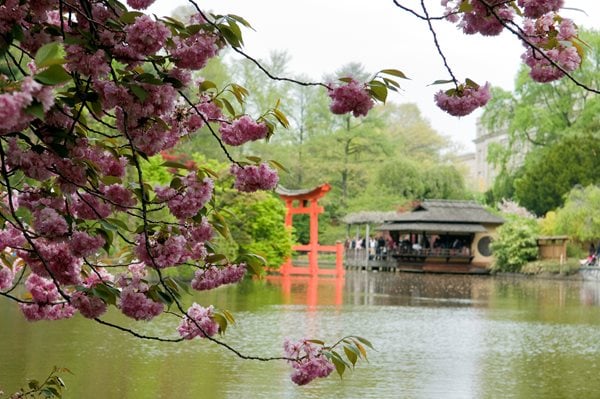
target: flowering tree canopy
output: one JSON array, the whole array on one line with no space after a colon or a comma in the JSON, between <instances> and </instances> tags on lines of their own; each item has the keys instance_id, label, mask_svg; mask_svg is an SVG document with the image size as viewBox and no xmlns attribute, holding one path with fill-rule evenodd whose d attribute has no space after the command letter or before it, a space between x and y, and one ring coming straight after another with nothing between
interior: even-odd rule
<instances>
[{"instance_id":1,"label":"flowering tree canopy","mask_svg":"<svg viewBox=\"0 0 600 399\"><path fill-rule=\"evenodd\" d=\"M226 223L214 200L214 172L207 168L165 161L164 167L178 169L168 186L150 185L144 175L141 160L175 147L182 139L206 127L228 157L235 188L240 191L272 190L277 184L279 163L252 157L241 161L232 158L227 148L272 136L277 125L287 127L288 121L276 105L256 117L239 113L249 92L233 83L221 88L194 75L227 46L253 62L272 78L328 89L332 113L365 116L377 101L385 102L389 90L397 90L404 73L394 69L382 69L368 82L359 82L352 77L342 77L339 83L306 83L273 76L243 51L242 28L251 25L237 15L213 15L203 11L191 0L195 12L188 21L150 16L140 12L155 1L151 0L127 0L127 6L116 0L0 0L0 180L2 187L0 246L4 263L0 268L0 296L17 302L28 321L71 318L75 313L142 338L164 341L208 339L245 358L264 360L280 359L292 363L292 381L303 385L336 369L340 374L366 356L367 339L350 336L330 346L319 340L286 341L284 357L259 358L242 354L217 338L234 320L230 312L195 303L186 310L180 302L182 284L167 275L167 269L188 265L197 269L190 285L192 289L205 290L239 281L247 272L260 274L265 260L246 252L231 260L218 253L211 242L215 234L227 235ZM457 23L466 34L496 35L503 29L516 29L515 14L525 17L517 33L527 48L523 58L532 69L532 78L544 82L560 78L577 68L583 55L574 24L556 14L563 1L443 0L447 12L441 17ZM464 116L489 100L488 84L481 86L468 79L461 84L447 67L452 79L435 83L453 83L455 88L436 94L435 102L451 115ZM175 338L147 336L101 319L110 305L134 320L150 320L168 310L179 315L179 324L173 328ZM408 10L431 24L432 20L422 0L424 15ZM15 295L15 287L23 281L28 294Z\"/></svg>"}]
</instances>

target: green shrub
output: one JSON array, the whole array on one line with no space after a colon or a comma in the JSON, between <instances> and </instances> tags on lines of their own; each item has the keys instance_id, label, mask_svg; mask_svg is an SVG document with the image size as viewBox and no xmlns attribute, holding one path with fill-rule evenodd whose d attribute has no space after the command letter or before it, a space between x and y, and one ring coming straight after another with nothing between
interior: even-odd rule
<instances>
[{"instance_id":1,"label":"green shrub","mask_svg":"<svg viewBox=\"0 0 600 399\"><path fill-rule=\"evenodd\" d=\"M509 272L518 272L524 264L537 258L538 254L537 237L539 232L539 228L537 223L534 219L522 218L512 215L506 216L506 223L497 229L498 237L491 245L496 260L492 268L493 271Z\"/></svg>"}]
</instances>

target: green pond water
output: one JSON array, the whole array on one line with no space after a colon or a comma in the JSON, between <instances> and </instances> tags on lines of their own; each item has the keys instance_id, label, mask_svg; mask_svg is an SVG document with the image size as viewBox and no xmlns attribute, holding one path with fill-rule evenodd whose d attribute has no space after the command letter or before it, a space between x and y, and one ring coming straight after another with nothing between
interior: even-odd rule
<instances>
[{"instance_id":1,"label":"green pond water","mask_svg":"<svg viewBox=\"0 0 600 399\"><path fill-rule=\"evenodd\" d=\"M64 398L461 398L600 398L600 282L465 276L351 272L344 279L324 278L271 278L261 281L246 281L239 285L196 294L193 301L233 312L238 322L223 339L245 354L263 356L282 356L282 338L317 337L329 342L343 335L354 334L369 338L378 351L370 351L370 362L361 364L341 380L335 376L301 387L295 386L289 379L290 367L282 362L263 362L243 360L207 341L196 340L179 343L161 343L142 340L77 316L67 321L27 323L14 303L0 297L0 391L13 392L29 378L43 378L55 365L69 368L74 375L63 375L68 387ZM131 322L113 310L105 318L137 329L146 334L172 336L179 321L170 315L150 323Z\"/></svg>"}]
</instances>

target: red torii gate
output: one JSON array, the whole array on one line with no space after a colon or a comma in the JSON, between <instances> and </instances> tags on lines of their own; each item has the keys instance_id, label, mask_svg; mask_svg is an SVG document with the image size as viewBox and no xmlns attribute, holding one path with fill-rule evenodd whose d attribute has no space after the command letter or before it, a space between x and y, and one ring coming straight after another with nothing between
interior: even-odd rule
<instances>
[{"instance_id":1,"label":"red torii gate","mask_svg":"<svg viewBox=\"0 0 600 399\"><path fill-rule=\"evenodd\" d=\"M293 224L293 215L298 214L310 214L310 237L308 245L297 245L292 248L294 250L308 252L309 262L308 268L304 267L293 267L291 258L284 263L281 268L282 275L299 274L315 276L321 274L329 274L339 276L343 276L345 272L343 266L343 245L340 241L333 245L319 245L318 240L318 215L324 211L324 208L318 204L318 200L324 196L332 187L326 183L312 189L296 190L288 190L278 185L276 192L286 204L287 210L285 221L285 225L291 227ZM335 269L319 269L318 264L318 252L336 252L336 264Z\"/></svg>"}]
</instances>

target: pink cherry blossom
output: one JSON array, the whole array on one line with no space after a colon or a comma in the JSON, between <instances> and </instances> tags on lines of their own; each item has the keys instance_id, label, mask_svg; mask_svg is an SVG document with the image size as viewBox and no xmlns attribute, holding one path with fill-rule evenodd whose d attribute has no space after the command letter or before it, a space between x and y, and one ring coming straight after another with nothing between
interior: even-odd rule
<instances>
[{"instance_id":1,"label":"pink cherry blossom","mask_svg":"<svg viewBox=\"0 0 600 399\"><path fill-rule=\"evenodd\" d=\"M235 177L234 189L244 192L253 192L259 190L269 190L274 189L277 185L279 178L276 171L270 168L265 162L257 166L254 165L240 166L233 164L230 170Z\"/></svg>"},{"instance_id":2,"label":"pink cherry blossom","mask_svg":"<svg viewBox=\"0 0 600 399\"><path fill-rule=\"evenodd\" d=\"M118 305L123 314L136 320L144 320L148 321L162 313L164 309L164 304L156 302L149 298L142 292L137 291L131 287L127 287L122 290L119 303Z\"/></svg>"},{"instance_id":3,"label":"pink cherry blossom","mask_svg":"<svg viewBox=\"0 0 600 399\"><path fill-rule=\"evenodd\" d=\"M13 271L9 268L5 266L0 266L0 290L6 290L12 287L14 276L14 275Z\"/></svg>"},{"instance_id":4,"label":"pink cherry blossom","mask_svg":"<svg viewBox=\"0 0 600 399\"><path fill-rule=\"evenodd\" d=\"M435 94L434 99L439 108L454 116L464 116L469 114L475 110L476 108L484 106L489 100L491 98L489 90L489 83L487 83L483 86L474 87L470 84L460 85L458 89L453 89L445 92L441 90Z\"/></svg>"},{"instance_id":5,"label":"pink cherry blossom","mask_svg":"<svg viewBox=\"0 0 600 399\"><path fill-rule=\"evenodd\" d=\"M43 236L58 237L65 235L68 230L68 225L64 217L60 215L53 208L42 208L34 212L34 219L33 226L37 233Z\"/></svg>"},{"instance_id":6,"label":"pink cherry blossom","mask_svg":"<svg viewBox=\"0 0 600 399\"><path fill-rule=\"evenodd\" d=\"M206 269L200 269L195 272L195 275L191 283L192 288L196 290L209 290L217 287L223 285L235 283L242 279L246 272L246 264L240 264L238 265L230 264L223 267L212 266L208 264Z\"/></svg>"},{"instance_id":7,"label":"pink cherry blossom","mask_svg":"<svg viewBox=\"0 0 600 399\"><path fill-rule=\"evenodd\" d=\"M95 78L106 76L110 71L110 66L106 57L106 53L101 49L96 50L94 53L89 53L82 47L78 45L66 46L66 52L67 68L71 71L77 72L85 76L89 76Z\"/></svg>"},{"instance_id":8,"label":"pink cherry blossom","mask_svg":"<svg viewBox=\"0 0 600 399\"><path fill-rule=\"evenodd\" d=\"M212 305L207 308L203 307L194 302L187 311L187 315L185 316L177 329L181 337L189 340L197 337L201 338L210 337L214 335L218 332L219 328L218 324L213 320L214 310Z\"/></svg>"},{"instance_id":9,"label":"pink cherry blossom","mask_svg":"<svg viewBox=\"0 0 600 399\"><path fill-rule=\"evenodd\" d=\"M139 10L148 8L149 6L153 4L155 0L127 0L127 4L133 8L134 8Z\"/></svg>"},{"instance_id":10,"label":"pink cherry blossom","mask_svg":"<svg viewBox=\"0 0 600 399\"><path fill-rule=\"evenodd\" d=\"M210 33L206 33L201 31L184 39L179 37L172 38L176 47L170 51L176 65L180 68L185 68L195 70L201 69L205 66L209 59L215 56L219 50L217 43L218 37Z\"/></svg>"},{"instance_id":11,"label":"pink cherry blossom","mask_svg":"<svg viewBox=\"0 0 600 399\"><path fill-rule=\"evenodd\" d=\"M374 103L367 90L367 85L358 83L356 80L352 79L347 83L336 87L330 88L328 94L332 101L330 108L331 112L335 114L343 114L352 112L355 117L362 116L366 116L369 110L373 107Z\"/></svg>"},{"instance_id":12,"label":"pink cherry blossom","mask_svg":"<svg viewBox=\"0 0 600 399\"><path fill-rule=\"evenodd\" d=\"M74 231L69 242L70 249L72 254L76 257L86 257L92 255L96 253L100 250L105 243L105 239L101 235L92 236L85 232L81 231Z\"/></svg>"},{"instance_id":13,"label":"pink cherry blossom","mask_svg":"<svg viewBox=\"0 0 600 399\"><path fill-rule=\"evenodd\" d=\"M143 15L136 18L134 24L128 26L124 29L127 35L126 40L130 48L136 53L142 56L153 55L161 49L171 34L170 30L162 23L158 21L155 21L147 15Z\"/></svg>"},{"instance_id":14,"label":"pink cherry blossom","mask_svg":"<svg viewBox=\"0 0 600 399\"><path fill-rule=\"evenodd\" d=\"M578 68L581 63L581 56L572 42L576 39L577 29L570 19L560 17L553 13L547 13L535 20L526 19L523 26L523 30L532 44L537 45L537 50L526 44L526 50L521 59L531 68L530 76L533 80L544 83L553 81L562 78L566 72L572 72Z\"/></svg>"},{"instance_id":15,"label":"pink cherry blossom","mask_svg":"<svg viewBox=\"0 0 600 399\"><path fill-rule=\"evenodd\" d=\"M75 308L69 304L65 303L55 304L40 304L36 303L32 304L20 303L19 306L23 314L28 321L53 320L57 320L71 318L75 312Z\"/></svg>"},{"instance_id":16,"label":"pink cherry blossom","mask_svg":"<svg viewBox=\"0 0 600 399\"><path fill-rule=\"evenodd\" d=\"M7 247L15 249L24 246L26 242L25 238L20 230L16 228L11 224L7 223L5 229L0 231L0 251L4 251Z\"/></svg>"},{"instance_id":17,"label":"pink cherry blossom","mask_svg":"<svg viewBox=\"0 0 600 399\"><path fill-rule=\"evenodd\" d=\"M194 242L199 242L203 243L212 239L214 233L212 227L208 221L204 216L200 223L192 226L183 228L182 230L188 239Z\"/></svg>"},{"instance_id":18,"label":"pink cherry blossom","mask_svg":"<svg viewBox=\"0 0 600 399\"><path fill-rule=\"evenodd\" d=\"M119 184L114 184L107 186L103 186L101 189L102 193L108 202L112 205L118 210L124 210L132 207L136 205L137 199L133 195L132 191Z\"/></svg>"},{"instance_id":19,"label":"pink cherry blossom","mask_svg":"<svg viewBox=\"0 0 600 399\"><path fill-rule=\"evenodd\" d=\"M564 4L564 0L518 0L517 3L519 6L523 8L523 13L525 17L532 18L538 18L547 13L554 11L558 11Z\"/></svg>"},{"instance_id":20,"label":"pink cherry blossom","mask_svg":"<svg viewBox=\"0 0 600 399\"><path fill-rule=\"evenodd\" d=\"M81 267L82 261L80 258L73 255L67 242L51 242L44 239L37 239L35 242L36 252L21 250L17 251L18 256L22 258L35 274L44 277L50 277L50 274L58 283L69 285L79 284L81 281Z\"/></svg>"},{"instance_id":21,"label":"pink cherry blossom","mask_svg":"<svg viewBox=\"0 0 600 399\"><path fill-rule=\"evenodd\" d=\"M294 370L291 376L292 381L298 385L303 385L307 384L316 378L323 378L328 376L335 368L333 364L321 352L317 345L305 339L298 341L291 341L286 339L284 342L284 351L287 357L294 359L288 361L292 366Z\"/></svg>"},{"instance_id":22,"label":"pink cherry blossom","mask_svg":"<svg viewBox=\"0 0 600 399\"><path fill-rule=\"evenodd\" d=\"M258 123L248 116L245 115L235 120L231 123L221 123L220 130L222 141L229 145L236 146L241 145L249 141L255 141L266 137L268 133L268 128L264 122Z\"/></svg>"},{"instance_id":23,"label":"pink cherry blossom","mask_svg":"<svg viewBox=\"0 0 600 399\"><path fill-rule=\"evenodd\" d=\"M89 318L95 318L100 316L106 312L107 306L105 302L101 299L97 297L86 295L84 292L78 291L71 296L70 302L72 306L78 310L84 317Z\"/></svg>"},{"instance_id":24,"label":"pink cherry blossom","mask_svg":"<svg viewBox=\"0 0 600 399\"><path fill-rule=\"evenodd\" d=\"M152 267L163 268L175 266L190 260L190 252L187 245L187 240L182 235L172 235L165 238L160 236L161 233L157 233L157 236L149 238L147 245L143 235L138 236L138 243L136 247L136 253L140 260L147 265ZM148 253L148 246L150 251Z\"/></svg>"},{"instance_id":25,"label":"pink cherry blossom","mask_svg":"<svg viewBox=\"0 0 600 399\"><path fill-rule=\"evenodd\" d=\"M109 205L98 197L86 192L86 193L77 194L73 199L73 202L71 206L71 210L75 216L82 219L93 220L107 218L112 212L112 211Z\"/></svg>"},{"instance_id":26,"label":"pink cherry blossom","mask_svg":"<svg viewBox=\"0 0 600 399\"><path fill-rule=\"evenodd\" d=\"M214 186L213 182L209 177L202 180L198 180L196 173L192 172L181 179L183 185L180 190L176 190L170 187L157 187L155 191L158 199L167 202L169 209L173 215L180 219L190 218L196 215L204 206L211 199Z\"/></svg>"}]
</instances>

